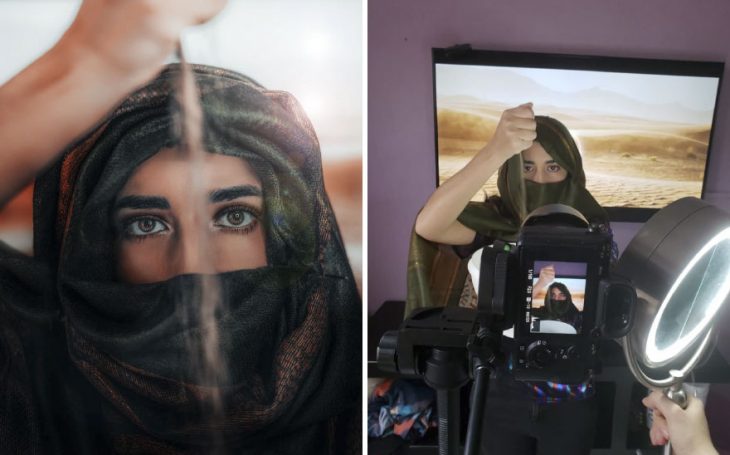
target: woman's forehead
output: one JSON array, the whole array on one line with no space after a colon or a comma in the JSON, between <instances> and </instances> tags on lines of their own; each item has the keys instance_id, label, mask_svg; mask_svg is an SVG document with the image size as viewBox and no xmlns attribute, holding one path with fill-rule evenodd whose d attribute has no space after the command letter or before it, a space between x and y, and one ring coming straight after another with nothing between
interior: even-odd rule
<instances>
[{"instance_id":1,"label":"woman's forehead","mask_svg":"<svg viewBox=\"0 0 730 455\"><path fill-rule=\"evenodd\" d=\"M532 146L522 152L522 156L524 161L529 161L535 163L543 163L549 161L554 161L554 158L549 155L542 145L539 142L535 141Z\"/></svg>"},{"instance_id":2,"label":"woman's forehead","mask_svg":"<svg viewBox=\"0 0 730 455\"><path fill-rule=\"evenodd\" d=\"M205 153L201 163L195 163L179 150L171 148L166 148L157 153L141 164L132 174L124 186L119 195L136 194L159 194L184 191L190 188L191 179L194 173L201 177L205 183L205 190L212 191L219 188L248 185L260 188L261 184L260 180L249 164L243 158L215 153Z\"/></svg>"}]
</instances>

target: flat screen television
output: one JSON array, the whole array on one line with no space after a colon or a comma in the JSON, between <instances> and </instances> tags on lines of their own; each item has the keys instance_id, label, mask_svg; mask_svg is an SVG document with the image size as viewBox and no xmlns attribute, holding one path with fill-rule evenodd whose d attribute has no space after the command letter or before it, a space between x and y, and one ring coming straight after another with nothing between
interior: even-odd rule
<instances>
[{"instance_id":1,"label":"flat screen television","mask_svg":"<svg viewBox=\"0 0 730 455\"><path fill-rule=\"evenodd\" d=\"M476 50L463 45L445 49L433 48L434 109L437 163L437 186L465 165L491 138L503 110L528 102L533 102L535 114L552 116L566 125L580 147L589 190L600 204L606 208L612 221L644 222L657 210L684 196L702 197L711 149L711 141L724 63L643 59ZM475 195L474 200L483 200L486 195L497 194L495 174L484 185L483 192Z\"/></svg>"}]
</instances>

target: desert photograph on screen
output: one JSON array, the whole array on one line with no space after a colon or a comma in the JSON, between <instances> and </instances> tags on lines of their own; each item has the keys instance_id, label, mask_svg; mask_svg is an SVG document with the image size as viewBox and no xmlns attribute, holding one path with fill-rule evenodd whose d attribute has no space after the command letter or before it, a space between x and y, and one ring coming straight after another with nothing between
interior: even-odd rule
<instances>
[{"instance_id":1,"label":"desert photograph on screen","mask_svg":"<svg viewBox=\"0 0 730 455\"><path fill-rule=\"evenodd\" d=\"M588 189L600 204L607 207L630 207L661 208L680 197L701 195L718 84L718 78L598 72L590 71L473 66L436 64L436 108L439 185L460 170L492 137L503 110L531 101L535 114L553 117L565 124L577 142L582 155ZM497 193L495 174L472 200L479 200Z\"/></svg>"}]
</instances>

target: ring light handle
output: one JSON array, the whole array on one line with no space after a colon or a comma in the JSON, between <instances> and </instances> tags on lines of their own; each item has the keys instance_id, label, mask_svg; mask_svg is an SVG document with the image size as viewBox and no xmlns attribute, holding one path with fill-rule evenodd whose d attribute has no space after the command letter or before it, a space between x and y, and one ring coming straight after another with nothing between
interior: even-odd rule
<instances>
[{"instance_id":1,"label":"ring light handle","mask_svg":"<svg viewBox=\"0 0 730 455\"><path fill-rule=\"evenodd\" d=\"M681 407L682 409L686 409L688 405L688 399L686 391L683 385L684 373L678 370L670 370L670 374L676 382L664 391L665 396Z\"/></svg>"}]
</instances>

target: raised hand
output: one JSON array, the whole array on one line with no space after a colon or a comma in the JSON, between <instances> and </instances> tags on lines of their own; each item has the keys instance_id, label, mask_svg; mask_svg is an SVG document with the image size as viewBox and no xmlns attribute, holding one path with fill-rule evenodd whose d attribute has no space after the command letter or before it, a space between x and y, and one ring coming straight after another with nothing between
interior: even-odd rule
<instances>
[{"instance_id":1,"label":"raised hand","mask_svg":"<svg viewBox=\"0 0 730 455\"><path fill-rule=\"evenodd\" d=\"M156 75L174 50L184 27L207 21L224 7L226 0L84 0L72 25L51 49L0 88L0 139L3 145L0 149L0 207L54 159L67 145L94 125L130 92Z\"/></svg>"},{"instance_id":2,"label":"raised hand","mask_svg":"<svg viewBox=\"0 0 730 455\"><path fill-rule=\"evenodd\" d=\"M508 159L531 146L536 137L536 124L532 103L526 103L503 112L493 137L472 159L467 165L440 186L431 196L417 218L415 229L417 233L428 240L449 244L469 244L475 237L475 231L458 222L457 218L472 197L481 189L484 184L500 167Z\"/></svg>"},{"instance_id":3,"label":"raised hand","mask_svg":"<svg viewBox=\"0 0 730 455\"><path fill-rule=\"evenodd\" d=\"M226 4L225 0L84 0L74 21L59 42L59 46L69 46L81 51L87 51L102 62L104 67L135 78L141 83L154 76L166 59L174 50L182 30L186 27L207 21L220 11Z\"/></svg>"},{"instance_id":4,"label":"raised hand","mask_svg":"<svg viewBox=\"0 0 730 455\"><path fill-rule=\"evenodd\" d=\"M550 264L540 269L538 279L536 283L534 284L532 294L534 300L542 289L546 288L555 278L555 274L556 274L554 265ZM535 307L539 307L543 305L541 304L532 303Z\"/></svg>"},{"instance_id":5,"label":"raised hand","mask_svg":"<svg viewBox=\"0 0 730 455\"><path fill-rule=\"evenodd\" d=\"M502 114L494 135L490 142L492 146L490 148L501 157L503 162L531 146L536 137L536 127L535 116L532 103L527 103L505 110Z\"/></svg>"}]
</instances>

